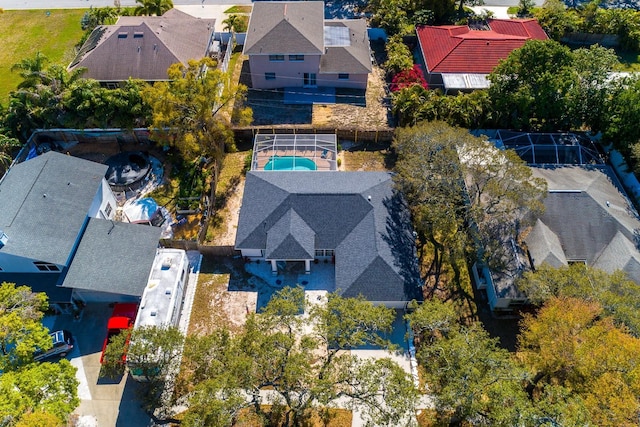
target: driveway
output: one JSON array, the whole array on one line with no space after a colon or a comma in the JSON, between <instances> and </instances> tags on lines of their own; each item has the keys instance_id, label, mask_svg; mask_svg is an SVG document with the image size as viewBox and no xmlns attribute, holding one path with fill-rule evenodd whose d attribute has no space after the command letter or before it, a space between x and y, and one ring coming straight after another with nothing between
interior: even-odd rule
<instances>
[{"instance_id":1,"label":"driveway","mask_svg":"<svg viewBox=\"0 0 640 427\"><path fill-rule=\"evenodd\" d=\"M141 408L135 395L137 384L126 376L115 381L107 380L99 378L100 366L100 356L108 319L113 309L105 303L87 305L83 310L79 319L75 319L70 315L60 315L55 318L54 330L67 329L75 336L75 346L73 350L67 357L78 370L76 376L79 382L78 393L81 403L74 413L78 415L82 426L86 427L109 426L145 426L150 425L151 421Z\"/></svg>"},{"instance_id":2,"label":"driveway","mask_svg":"<svg viewBox=\"0 0 640 427\"><path fill-rule=\"evenodd\" d=\"M128 427L132 426L141 427L153 425L152 420L141 408L139 402L139 384L126 375L115 380L100 378L100 356L107 329L107 322L113 310L107 303L90 303L83 309L79 318L64 314L53 317L47 317L45 324L50 330L67 329L73 334L75 341L74 349L67 357L77 369L76 377L79 382L78 393L81 403L74 413L78 418L78 427ZM188 283L185 291L184 302L180 318L179 327L182 332L186 333L192 308L201 260L200 254L194 250L187 253L191 266Z\"/></svg>"}]
</instances>

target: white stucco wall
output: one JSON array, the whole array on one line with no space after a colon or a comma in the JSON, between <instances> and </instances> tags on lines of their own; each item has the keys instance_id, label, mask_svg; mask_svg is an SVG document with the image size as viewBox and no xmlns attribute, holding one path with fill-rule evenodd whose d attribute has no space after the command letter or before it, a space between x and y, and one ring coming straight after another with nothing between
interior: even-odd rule
<instances>
[{"instance_id":1,"label":"white stucco wall","mask_svg":"<svg viewBox=\"0 0 640 427\"><path fill-rule=\"evenodd\" d=\"M251 55L249 60L252 83L252 87L256 89L270 89L288 87L304 87L304 73L319 73L320 55L304 55L304 61L289 61L289 54L284 54L284 61L269 61L269 55ZM277 77L273 80L266 80L264 74L268 72L273 72Z\"/></svg>"},{"instance_id":2,"label":"white stucco wall","mask_svg":"<svg viewBox=\"0 0 640 427\"><path fill-rule=\"evenodd\" d=\"M117 206L117 202L105 178L104 177L93 201L88 213L88 216L93 218L110 219L114 219ZM111 210L107 212L106 206L110 204Z\"/></svg>"}]
</instances>

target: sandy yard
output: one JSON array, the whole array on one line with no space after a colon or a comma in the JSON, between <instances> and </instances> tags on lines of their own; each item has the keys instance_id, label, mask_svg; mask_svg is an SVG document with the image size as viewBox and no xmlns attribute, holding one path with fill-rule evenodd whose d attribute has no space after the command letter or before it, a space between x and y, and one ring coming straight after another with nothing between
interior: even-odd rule
<instances>
[{"instance_id":1,"label":"sandy yard","mask_svg":"<svg viewBox=\"0 0 640 427\"><path fill-rule=\"evenodd\" d=\"M226 202L225 208L218 212L222 222L216 232L214 244L217 246L233 246L235 243L236 234L240 209L244 192L245 179L243 175L232 187L230 190L230 195Z\"/></svg>"}]
</instances>

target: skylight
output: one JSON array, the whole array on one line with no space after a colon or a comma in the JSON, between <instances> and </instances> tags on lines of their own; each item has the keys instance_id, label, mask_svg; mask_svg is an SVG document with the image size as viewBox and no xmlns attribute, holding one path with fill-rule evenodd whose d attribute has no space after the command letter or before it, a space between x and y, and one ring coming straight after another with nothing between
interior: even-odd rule
<instances>
[{"instance_id":1,"label":"skylight","mask_svg":"<svg viewBox=\"0 0 640 427\"><path fill-rule=\"evenodd\" d=\"M324 43L325 47L345 47L351 45L350 40L349 28L344 26L324 26Z\"/></svg>"}]
</instances>

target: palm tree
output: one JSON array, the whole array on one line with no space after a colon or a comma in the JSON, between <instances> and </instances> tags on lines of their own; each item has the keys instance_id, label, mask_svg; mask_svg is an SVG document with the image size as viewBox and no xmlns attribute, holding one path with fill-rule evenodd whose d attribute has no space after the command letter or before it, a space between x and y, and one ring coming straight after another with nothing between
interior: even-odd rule
<instances>
[{"instance_id":1,"label":"palm tree","mask_svg":"<svg viewBox=\"0 0 640 427\"><path fill-rule=\"evenodd\" d=\"M241 33L246 31L246 26L245 19L241 16L233 14L226 19L221 22L224 24L224 29L228 31L232 31Z\"/></svg>"},{"instance_id":2,"label":"palm tree","mask_svg":"<svg viewBox=\"0 0 640 427\"><path fill-rule=\"evenodd\" d=\"M135 0L138 5L135 10L135 15L147 15L151 16L153 15L160 16L169 10L173 8L173 4L171 0Z\"/></svg>"},{"instance_id":3,"label":"palm tree","mask_svg":"<svg viewBox=\"0 0 640 427\"><path fill-rule=\"evenodd\" d=\"M13 72L18 72L23 79L23 80L18 86L19 89L29 88L33 88L40 84L42 84L45 77L45 66L49 61L47 57L38 50L33 58L26 58L17 63L12 65L11 70Z\"/></svg>"},{"instance_id":4,"label":"palm tree","mask_svg":"<svg viewBox=\"0 0 640 427\"><path fill-rule=\"evenodd\" d=\"M20 146L19 140L7 136L0 133L0 178L11 163L12 159L11 154L13 150Z\"/></svg>"}]
</instances>

